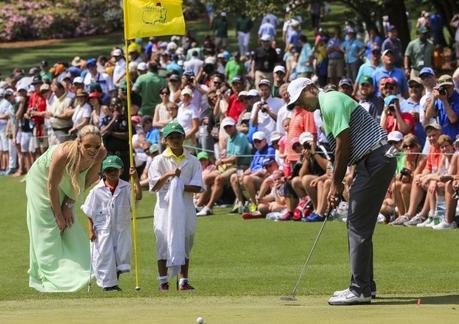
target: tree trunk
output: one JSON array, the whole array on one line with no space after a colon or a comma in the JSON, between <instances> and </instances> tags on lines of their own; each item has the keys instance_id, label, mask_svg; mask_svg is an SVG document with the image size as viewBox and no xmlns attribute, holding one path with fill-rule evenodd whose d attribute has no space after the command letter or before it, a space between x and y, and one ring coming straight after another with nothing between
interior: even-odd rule
<instances>
[{"instance_id":1,"label":"tree trunk","mask_svg":"<svg viewBox=\"0 0 459 324\"><path fill-rule=\"evenodd\" d=\"M384 0L384 11L388 14L390 22L397 28L398 34L403 46L403 49L405 49L410 40L410 31L406 14L406 8L404 0Z\"/></svg>"}]
</instances>

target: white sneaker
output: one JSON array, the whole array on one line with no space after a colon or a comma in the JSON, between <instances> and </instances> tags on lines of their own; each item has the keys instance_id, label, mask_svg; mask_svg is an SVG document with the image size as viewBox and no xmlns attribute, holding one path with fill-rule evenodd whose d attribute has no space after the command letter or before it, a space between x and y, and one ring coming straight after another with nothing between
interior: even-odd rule
<instances>
[{"instance_id":1,"label":"white sneaker","mask_svg":"<svg viewBox=\"0 0 459 324\"><path fill-rule=\"evenodd\" d=\"M418 225L419 224L423 223L425 220L426 219L419 214L418 214L415 216L410 220L404 223L404 225L410 227L414 227Z\"/></svg>"},{"instance_id":2,"label":"white sneaker","mask_svg":"<svg viewBox=\"0 0 459 324\"><path fill-rule=\"evenodd\" d=\"M381 224L385 224L386 222L386 217L382 214L380 212L379 216L378 214L377 223Z\"/></svg>"},{"instance_id":3,"label":"white sneaker","mask_svg":"<svg viewBox=\"0 0 459 324\"><path fill-rule=\"evenodd\" d=\"M431 225L434 225L434 221L433 217L429 216L425 221L421 223L416 225L418 227L431 227Z\"/></svg>"},{"instance_id":4,"label":"white sneaker","mask_svg":"<svg viewBox=\"0 0 459 324\"><path fill-rule=\"evenodd\" d=\"M404 223L409 221L409 218L406 213L405 215L400 216L396 219L389 224L391 225L403 225Z\"/></svg>"},{"instance_id":5,"label":"white sneaker","mask_svg":"<svg viewBox=\"0 0 459 324\"><path fill-rule=\"evenodd\" d=\"M203 207L201 211L196 214L198 216L205 216L212 215L213 213L212 209L211 209L207 207Z\"/></svg>"},{"instance_id":6,"label":"white sneaker","mask_svg":"<svg viewBox=\"0 0 459 324\"><path fill-rule=\"evenodd\" d=\"M344 289L346 290L335 291L332 296L335 297L336 297L345 293L350 289ZM376 298L377 292L376 290L372 291L371 292L371 298L374 299Z\"/></svg>"},{"instance_id":7,"label":"white sneaker","mask_svg":"<svg viewBox=\"0 0 459 324\"><path fill-rule=\"evenodd\" d=\"M433 226L432 228L435 230L442 230L453 229L457 228L457 223L454 221L450 222L452 223L448 223L444 220L438 224Z\"/></svg>"},{"instance_id":8,"label":"white sneaker","mask_svg":"<svg viewBox=\"0 0 459 324\"><path fill-rule=\"evenodd\" d=\"M341 294L332 296L328 301L329 305L346 305L365 304L370 304L371 302L371 296L365 297L361 294L358 296L348 289L345 290L341 292Z\"/></svg>"}]
</instances>

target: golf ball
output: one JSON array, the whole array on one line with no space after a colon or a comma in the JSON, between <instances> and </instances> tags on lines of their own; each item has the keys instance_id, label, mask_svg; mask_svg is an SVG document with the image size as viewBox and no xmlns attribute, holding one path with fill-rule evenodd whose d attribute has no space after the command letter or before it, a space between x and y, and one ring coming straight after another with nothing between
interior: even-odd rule
<instances>
[{"instance_id":1,"label":"golf ball","mask_svg":"<svg viewBox=\"0 0 459 324\"><path fill-rule=\"evenodd\" d=\"M197 317L196 322L198 324L203 324L204 323L204 319L201 317Z\"/></svg>"}]
</instances>

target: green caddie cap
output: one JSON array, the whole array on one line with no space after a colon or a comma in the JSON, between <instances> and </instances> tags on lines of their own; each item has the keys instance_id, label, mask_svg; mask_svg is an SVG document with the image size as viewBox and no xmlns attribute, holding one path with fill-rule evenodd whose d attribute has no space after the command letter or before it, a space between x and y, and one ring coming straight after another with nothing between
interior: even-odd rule
<instances>
[{"instance_id":1,"label":"green caddie cap","mask_svg":"<svg viewBox=\"0 0 459 324\"><path fill-rule=\"evenodd\" d=\"M115 155L109 155L103 160L102 167L102 171L104 171L108 168L123 169L124 167L123 160L122 162L121 158Z\"/></svg>"},{"instance_id":2,"label":"green caddie cap","mask_svg":"<svg viewBox=\"0 0 459 324\"><path fill-rule=\"evenodd\" d=\"M185 132L183 128L178 122L172 121L173 122L169 122L163 129L163 137L165 138L169 136L170 134L174 133L178 133L184 135L185 135Z\"/></svg>"}]
</instances>

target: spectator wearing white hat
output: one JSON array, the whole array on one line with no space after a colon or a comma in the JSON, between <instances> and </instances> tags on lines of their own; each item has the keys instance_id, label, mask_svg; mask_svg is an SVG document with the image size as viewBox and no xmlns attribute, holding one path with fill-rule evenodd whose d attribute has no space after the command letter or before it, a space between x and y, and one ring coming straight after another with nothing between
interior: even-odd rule
<instances>
[{"instance_id":1,"label":"spectator wearing white hat","mask_svg":"<svg viewBox=\"0 0 459 324\"><path fill-rule=\"evenodd\" d=\"M15 172L9 169L9 154L10 148L8 134L8 127L9 121L11 117L11 113L13 109L14 97L14 91L11 89L6 89L3 94L3 98L0 102L0 165L0 169L1 175L9 175Z\"/></svg>"},{"instance_id":2,"label":"spectator wearing white hat","mask_svg":"<svg viewBox=\"0 0 459 324\"><path fill-rule=\"evenodd\" d=\"M193 94L192 90L188 88L184 88L181 93L181 103L178 108L177 121L185 130L185 145L196 145L196 140L195 136L199 129L199 114L196 106L192 105L192 100Z\"/></svg>"},{"instance_id":3,"label":"spectator wearing white hat","mask_svg":"<svg viewBox=\"0 0 459 324\"><path fill-rule=\"evenodd\" d=\"M280 92L280 88L285 82L286 70L284 66L280 65L276 65L274 68L273 73L273 78L272 95L273 97L277 97L281 98Z\"/></svg>"},{"instance_id":4,"label":"spectator wearing white hat","mask_svg":"<svg viewBox=\"0 0 459 324\"><path fill-rule=\"evenodd\" d=\"M260 36L261 46L257 47L255 51L252 63L250 76L255 82L256 87L261 79L267 79L272 82L273 80L272 73L276 64L279 60L279 56L275 50L271 45L272 41L272 37L268 34L264 34Z\"/></svg>"},{"instance_id":5,"label":"spectator wearing white hat","mask_svg":"<svg viewBox=\"0 0 459 324\"><path fill-rule=\"evenodd\" d=\"M253 105L251 121L253 126L259 130L269 134L276 129L277 114L284 103L283 99L271 97L271 82L266 79L262 79L259 83L259 91L261 100Z\"/></svg>"},{"instance_id":6,"label":"spectator wearing white hat","mask_svg":"<svg viewBox=\"0 0 459 324\"><path fill-rule=\"evenodd\" d=\"M123 54L122 50L119 48L115 48L112 52L112 56L115 61L115 65L113 71L113 83L115 87L119 88L121 80L125 77L126 71L126 66L125 68L126 63Z\"/></svg>"}]
</instances>

